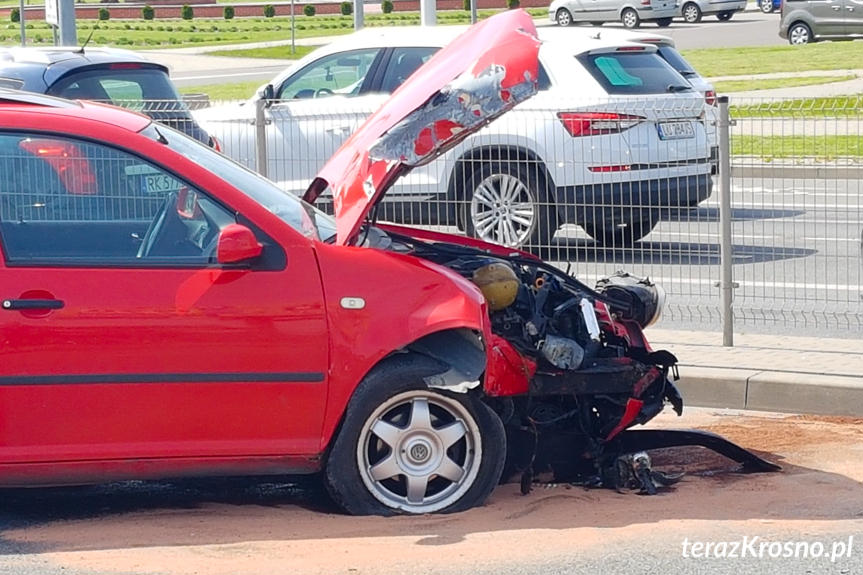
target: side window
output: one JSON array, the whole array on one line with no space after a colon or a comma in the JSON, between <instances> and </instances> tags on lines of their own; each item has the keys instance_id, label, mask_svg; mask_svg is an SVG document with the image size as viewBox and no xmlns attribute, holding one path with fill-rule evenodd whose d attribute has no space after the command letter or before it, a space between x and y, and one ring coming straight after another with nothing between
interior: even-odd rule
<instances>
[{"instance_id":1,"label":"side window","mask_svg":"<svg viewBox=\"0 0 863 575\"><path fill-rule=\"evenodd\" d=\"M310 64L285 81L279 89L276 97L283 100L317 98L335 94L344 95L357 95L380 49L359 50L326 56Z\"/></svg>"},{"instance_id":2,"label":"side window","mask_svg":"<svg viewBox=\"0 0 863 575\"><path fill-rule=\"evenodd\" d=\"M0 135L0 233L7 262L13 265L96 265L102 266L157 265L204 266L214 261L216 239L221 228L235 220L233 214L207 196L160 168L124 151L87 141L52 136L5 133Z\"/></svg>"},{"instance_id":3,"label":"side window","mask_svg":"<svg viewBox=\"0 0 863 575\"><path fill-rule=\"evenodd\" d=\"M24 82L22 80L13 78L0 78L0 88L20 89L24 86Z\"/></svg>"},{"instance_id":4,"label":"side window","mask_svg":"<svg viewBox=\"0 0 863 575\"><path fill-rule=\"evenodd\" d=\"M394 48L381 83L381 90L386 93L391 93L403 83L414 72L427 61L439 49L430 47L408 47L406 48Z\"/></svg>"}]
</instances>

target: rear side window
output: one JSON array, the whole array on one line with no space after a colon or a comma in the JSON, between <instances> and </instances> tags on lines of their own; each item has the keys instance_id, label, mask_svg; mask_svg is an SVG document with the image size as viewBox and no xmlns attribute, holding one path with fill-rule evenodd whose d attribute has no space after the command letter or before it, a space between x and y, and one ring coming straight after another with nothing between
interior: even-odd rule
<instances>
[{"instance_id":1,"label":"rear side window","mask_svg":"<svg viewBox=\"0 0 863 575\"><path fill-rule=\"evenodd\" d=\"M656 53L648 52L621 51L605 53L588 53L577 56L578 60L609 94L632 94L636 95L657 94L672 92L683 92L692 90L684 78Z\"/></svg>"},{"instance_id":2,"label":"rear side window","mask_svg":"<svg viewBox=\"0 0 863 575\"><path fill-rule=\"evenodd\" d=\"M0 78L0 88L19 89L23 87L24 83L22 80L11 78Z\"/></svg>"}]
</instances>

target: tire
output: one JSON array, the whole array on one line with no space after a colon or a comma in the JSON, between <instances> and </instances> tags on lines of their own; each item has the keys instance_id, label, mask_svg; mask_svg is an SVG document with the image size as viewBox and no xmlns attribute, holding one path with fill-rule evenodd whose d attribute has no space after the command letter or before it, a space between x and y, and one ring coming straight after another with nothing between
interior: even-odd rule
<instances>
[{"instance_id":1,"label":"tire","mask_svg":"<svg viewBox=\"0 0 863 575\"><path fill-rule=\"evenodd\" d=\"M324 472L325 485L334 502L351 515L417 514L462 511L483 503L499 481L505 460L506 440L503 426L498 416L478 398L468 393L451 393L428 388L423 378L441 371L441 363L416 354L402 354L386 360L369 373L356 390L348 405L342 425L329 453Z\"/></svg>"},{"instance_id":2,"label":"tire","mask_svg":"<svg viewBox=\"0 0 863 575\"><path fill-rule=\"evenodd\" d=\"M492 161L480 163L472 172L463 193L465 230L468 235L486 241L516 248L549 246L557 229L556 209L552 204L544 177L538 175L538 169L525 163Z\"/></svg>"},{"instance_id":3,"label":"tire","mask_svg":"<svg viewBox=\"0 0 863 575\"><path fill-rule=\"evenodd\" d=\"M696 3L689 2L682 7L681 13L683 18L686 22L691 24L700 22L702 18L702 13L700 9Z\"/></svg>"},{"instance_id":4,"label":"tire","mask_svg":"<svg viewBox=\"0 0 863 575\"><path fill-rule=\"evenodd\" d=\"M813 42L811 30L805 23L797 22L790 27L788 31L788 39L790 44L795 45L804 45Z\"/></svg>"},{"instance_id":5,"label":"tire","mask_svg":"<svg viewBox=\"0 0 863 575\"><path fill-rule=\"evenodd\" d=\"M613 221L605 219L601 221L590 221L583 224L585 230L598 244L608 247L626 247L630 246L650 233L658 223L658 215L650 211L647 215L641 214L632 214Z\"/></svg>"},{"instance_id":6,"label":"tire","mask_svg":"<svg viewBox=\"0 0 863 575\"><path fill-rule=\"evenodd\" d=\"M772 0L761 0L760 5L759 3L759 8L762 13L769 14L774 11L773 2Z\"/></svg>"},{"instance_id":7,"label":"tire","mask_svg":"<svg viewBox=\"0 0 863 575\"><path fill-rule=\"evenodd\" d=\"M733 12L729 11L724 11L726 12L721 12L717 14L716 18L720 21L728 21L732 18L733 14Z\"/></svg>"},{"instance_id":8,"label":"tire","mask_svg":"<svg viewBox=\"0 0 863 575\"><path fill-rule=\"evenodd\" d=\"M636 11L630 8L625 8L621 13L620 19L625 28L630 29L634 29L640 27L640 19Z\"/></svg>"},{"instance_id":9,"label":"tire","mask_svg":"<svg viewBox=\"0 0 863 575\"><path fill-rule=\"evenodd\" d=\"M557 11L555 18L558 25L562 27L567 27L573 25L573 18L570 12L566 8L562 8Z\"/></svg>"},{"instance_id":10,"label":"tire","mask_svg":"<svg viewBox=\"0 0 863 575\"><path fill-rule=\"evenodd\" d=\"M664 28L670 26L673 20L672 18L661 18L656 21L658 27Z\"/></svg>"}]
</instances>

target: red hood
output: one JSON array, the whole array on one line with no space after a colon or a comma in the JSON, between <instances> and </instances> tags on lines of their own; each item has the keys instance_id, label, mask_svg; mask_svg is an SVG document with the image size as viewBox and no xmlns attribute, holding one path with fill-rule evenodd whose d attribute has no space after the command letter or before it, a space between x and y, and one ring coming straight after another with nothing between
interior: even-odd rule
<instances>
[{"instance_id":1,"label":"red hood","mask_svg":"<svg viewBox=\"0 0 863 575\"><path fill-rule=\"evenodd\" d=\"M391 98L356 131L322 168L303 198L312 203L329 187L332 192L337 228L337 244L350 243L370 210L397 178L416 166L427 163L517 104L535 94L538 75L538 51L540 45L532 19L524 10L511 10L494 16L473 26L436 54L393 94Z\"/></svg>"}]
</instances>

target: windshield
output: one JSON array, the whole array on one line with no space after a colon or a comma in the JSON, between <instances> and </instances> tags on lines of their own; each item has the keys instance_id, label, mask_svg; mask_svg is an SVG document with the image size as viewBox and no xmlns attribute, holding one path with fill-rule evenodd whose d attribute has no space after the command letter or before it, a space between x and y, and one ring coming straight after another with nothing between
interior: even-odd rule
<instances>
[{"instance_id":1,"label":"windshield","mask_svg":"<svg viewBox=\"0 0 863 575\"><path fill-rule=\"evenodd\" d=\"M330 240L336 234L336 226L333 218L294 195L283 191L268 180L214 151L210 148L168 127L151 124L140 133L156 140L166 143L172 150L186 157L209 170L265 207L287 224L305 236L326 241Z\"/></svg>"}]
</instances>

